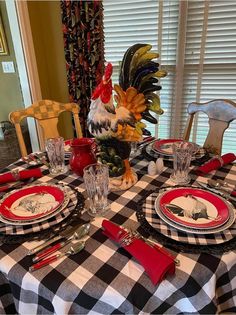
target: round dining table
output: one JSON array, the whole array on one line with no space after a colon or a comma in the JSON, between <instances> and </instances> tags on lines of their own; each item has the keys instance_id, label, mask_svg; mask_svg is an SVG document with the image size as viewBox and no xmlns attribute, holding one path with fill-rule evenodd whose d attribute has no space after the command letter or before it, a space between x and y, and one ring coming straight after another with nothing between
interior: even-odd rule
<instances>
[{"instance_id":1,"label":"round dining table","mask_svg":"<svg viewBox=\"0 0 236 315\"><path fill-rule=\"evenodd\" d=\"M110 208L103 217L91 218L86 211L86 192L83 179L71 171L55 176L51 175L45 164L40 166L43 176L35 180L33 184L57 184L68 186L85 199L85 207L75 207L74 212L79 211L73 218L79 222L90 222L89 235L85 237L85 247L78 254L65 256L33 272L28 272L32 262L32 256L27 255L29 251L50 237L50 233L58 231L56 225L49 229L45 228L40 231L25 234L15 235L15 227L6 232L0 234L0 314L151 314L203 314L236 313L236 246L235 237L230 240L223 240L218 244L212 233L208 238L210 243L201 243L196 236L192 241L192 234L180 231L173 236L168 230L158 229L158 225L152 224L152 220L157 214L148 214L144 205L146 200L153 194L155 199L161 189L174 187L174 183L170 181L170 176L173 171L172 161L164 161L164 166L160 174L148 175L147 169L149 162L142 154L138 154L130 161L138 176L138 182L128 190L118 191L110 191L108 197ZM163 247L179 260L180 264L176 266L174 274L167 274L163 280L155 285L151 280L142 265L129 253L121 246L104 235L102 225L104 219L111 221L117 225L136 229L146 237L149 237ZM195 171L198 166L192 162L190 170L191 180L188 187L199 187L197 181L206 181L210 178L227 180L232 183L236 181L236 164L232 163L224 166L202 177L197 175ZM1 171L6 172L16 169L22 170L31 167L21 159ZM73 223L68 217L61 221L68 225ZM5 223L0 223L0 232L3 227ZM59 252L63 253L66 249L62 248ZM156 261L156 269L160 262Z\"/></svg>"}]
</instances>

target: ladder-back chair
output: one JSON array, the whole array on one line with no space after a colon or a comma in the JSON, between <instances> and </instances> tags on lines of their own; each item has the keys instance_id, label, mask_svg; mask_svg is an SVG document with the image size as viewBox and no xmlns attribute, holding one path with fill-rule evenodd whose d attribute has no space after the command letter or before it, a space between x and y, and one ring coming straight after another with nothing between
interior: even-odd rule
<instances>
[{"instance_id":1,"label":"ladder-back chair","mask_svg":"<svg viewBox=\"0 0 236 315\"><path fill-rule=\"evenodd\" d=\"M209 131L203 146L206 149L210 152L217 154L221 154L222 148L223 136L225 131L229 126L230 122L236 119L236 103L230 100L222 99L217 99L204 103L198 103L194 102L189 104L187 109L189 116L183 136L184 140L189 140L190 135L193 122L194 116L197 112L203 112L207 114L209 118Z\"/></svg>"},{"instance_id":2,"label":"ladder-back chair","mask_svg":"<svg viewBox=\"0 0 236 315\"><path fill-rule=\"evenodd\" d=\"M73 116L76 132L78 138L82 137L82 133L79 118L79 111L80 109L78 105L74 103L61 103L50 100L41 100L37 102L25 109L14 111L9 114L9 119L15 126L17 136L21 153L23 157L27 155L27 151L20 124L23 119L29 117L36 119L43 132L43 137L44 141L49 138L57 137L59 136L58 127L57 129L59 115L63 112L71 112Z\"/></svg>"}]
</instances>

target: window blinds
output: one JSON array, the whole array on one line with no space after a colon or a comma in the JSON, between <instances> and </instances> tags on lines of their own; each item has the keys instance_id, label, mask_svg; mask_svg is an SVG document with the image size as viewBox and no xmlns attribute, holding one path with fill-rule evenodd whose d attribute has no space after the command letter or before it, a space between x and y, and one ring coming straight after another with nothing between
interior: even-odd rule
<instances>
[{"instance_id":1,"label":"window blinds","mask_svg":"<svg viewBox=\"0 0 236 315\"><path fill-rule=\"evenodd\" d=\"M182 95L183 112L184 114L188 103L193 101L202 102L206 102L213 99L230 99L236 102L236 5L235 1L205 1L188 1L186 33L184 82L183 86ZM192 140L203 145L207 132L208 119L206 115L201 113L195 121L195 125L192 134ZM234 121L225 133L223 144L223 152L236 152L236 125ZM180 122L181 132L184 125L185 115L183 114Z\"/></svg>"},{"instance_id":2,"label":"window blinds","mask_svg":"<svg viewBox=\"0 0 236 315\"><path fill-rule=\"evenodd\" d=\"M187 105L191 102L205 102L214 99L230 99L236 101L236 2L227 0L223 1L207 1L201 0L181 1L175 0L155 1L149 0L145 1L137 0L112 1L103 0L104 10L105 59L113 63L114 69L113 84L118 82L119 65L127 48L138 42L151 44L160 54L160 62L162 67L168 71L168 76L161 79L162 90L160 91L161 105L165 112L160 118L156 131L154 125L149 124L148 128L152 133L161 138L174 137L181 137L187 118ZM208 129L208 118L203 114L199 114L195 120L191 135L191 140L203 145ZM223 152L236 152L236 122L233 122L225 133L223 145Z\"/></svg>"}]
</instances>

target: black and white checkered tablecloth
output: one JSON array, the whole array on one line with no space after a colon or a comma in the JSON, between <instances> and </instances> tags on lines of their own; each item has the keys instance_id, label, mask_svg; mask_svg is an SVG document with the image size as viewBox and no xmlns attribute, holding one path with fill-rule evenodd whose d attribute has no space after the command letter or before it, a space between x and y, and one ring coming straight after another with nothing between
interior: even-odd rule
<instances>
[{"instance_id":1,"label":"black and white checkered tablecloth","mask_svg":"<svg viewBox=\"0 0 236 315\"><path fill-rule=\"evenodd\" d=\"M13 245L1 244L0 249L0 313L39 314L83 314L87 313L96 314L132 314L136 313L143 314L147 313L164 314L214 314L222 312L236 313L236 251L231 251L222 255L175 253L180 261L180 266L176 268L175 276L169 276L158 285L154 286L141 266L123 249L102 234L101 226L102 218L92 221L90 234L87 240L85 249L78 254L63 258L33 273L29 273L28 269L31 264L31 257L25 254L39 242L26 242L21 245ZM106 215L107 219L111 220L115 223L127 226L138 227L138 223L135 212L138 202L147 192L159 187L172 184L169 178L172 170L166 167L161 174L154 176L147 176L147 166L148 162L140 157L133 160L139 179L137 183L127 191L113 192L109 194L111 209ZM45 169L45 176L39 179L36 183L56 183L60 181L78 188L79 192L84 193L84 185L81 179L71 173L52 178ZM236 180L236 166L229 165L210 175L220 179L226 178L232 182ZM20 161L9 168L26 166ZM191 170L192 184L197 179L196 175Z\"/></svg>"}]
</instances>

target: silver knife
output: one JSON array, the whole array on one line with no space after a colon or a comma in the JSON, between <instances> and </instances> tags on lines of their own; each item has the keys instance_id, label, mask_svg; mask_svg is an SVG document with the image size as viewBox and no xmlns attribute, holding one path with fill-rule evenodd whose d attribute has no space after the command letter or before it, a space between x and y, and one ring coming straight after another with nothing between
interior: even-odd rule
<instances>
[{"instance_id":1,"label":"silver knife","mask_svg":"<svg viewBox=\"0 0 236 315\"><path fill-rule=\"evenodd\" d=\"M42 244L28 251L27 255L32 255L37 253L43 249L47 247L51 244L64 238L67 238L74 234L74 232L80 228L83 224L83 223L80 224L73 227L69 227L63 231L61 232L57 235L52 237L48 240Z\"/></svg>"},{"instance_id":2,"label":"silver knife","mask_svg":"<svg viewBox=\"0 0 236 315\"><path fill-rule=\"evenodd\" d=\"M217 194L228 200L230 200L236 202L236 197L234 197L228 193L224 191L224 192L218 189L215 189L210 187L206 184L198 181L195 182L199 183L197 184L204 188Z\"/></svg>"}]
</instances>

